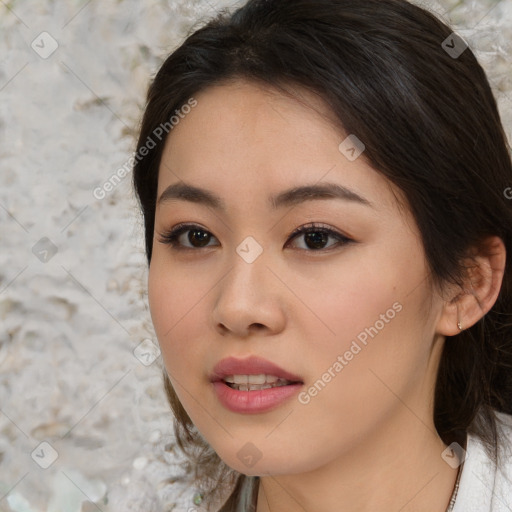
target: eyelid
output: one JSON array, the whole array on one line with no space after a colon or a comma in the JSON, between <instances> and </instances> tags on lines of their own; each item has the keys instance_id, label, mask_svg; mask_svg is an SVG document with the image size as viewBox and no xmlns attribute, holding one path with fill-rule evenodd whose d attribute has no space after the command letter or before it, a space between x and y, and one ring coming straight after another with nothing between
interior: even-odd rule
<instances>
[{"instance_id":1,"label":"eyelid","mask_svg":"<svg viewBox=\"0 0 512 512\"><path fill-rule=\"evenodd\" d=\"M312 223L305 224L295 229L289 236L290 240L297 236L309 231L317 230L328 234L342 240L346 242L350 241L354 241L352 238L329 226L325 224L314 222L310 222Z\"/></svg>"}]
</instances>

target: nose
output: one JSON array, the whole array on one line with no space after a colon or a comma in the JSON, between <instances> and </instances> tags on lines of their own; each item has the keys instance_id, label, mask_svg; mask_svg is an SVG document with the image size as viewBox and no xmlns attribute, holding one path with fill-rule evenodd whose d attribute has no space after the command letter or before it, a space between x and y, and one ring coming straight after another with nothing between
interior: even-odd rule
<instances>
[{"instance_id":1,"label":"nose","mask_svg":"<svg viewBox=\"0 0 512 512\"><path fill-rule=\"evenodd\" d=\"M265 335L276 334L284 328L285 320L284 299L285 289L276 276L270 269L263 252L254 262L249 263L235 253L231 261L231 268L216 288L217 294L212 313L215 327L223 336L230 335L237 338L244 338L259 332Z\"/></svg>"}]
</instances>

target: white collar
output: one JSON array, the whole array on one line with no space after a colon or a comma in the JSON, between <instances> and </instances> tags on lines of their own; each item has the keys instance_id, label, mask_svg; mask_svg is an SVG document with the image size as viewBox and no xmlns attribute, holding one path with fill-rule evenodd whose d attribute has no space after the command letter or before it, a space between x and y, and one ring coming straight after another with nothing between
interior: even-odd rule
<instances>
[{"instance_id":1,"label":"white collar","mask_svg":"<svg viewBox=\"0 0 512 512\"><path fill-rule=\"evenodd\" d=\"M512 416L501 413L497 413L498 420L504 420L505 425L498 424L498 431L503 435L497 448L503 453L502 466L499 470L486 452L483 442L477 437L469 433L467 439L466 456L462 470L458 492L453 512L512 512L512 461L509 450L512 446Z\"/></svg>"}]
</instances>

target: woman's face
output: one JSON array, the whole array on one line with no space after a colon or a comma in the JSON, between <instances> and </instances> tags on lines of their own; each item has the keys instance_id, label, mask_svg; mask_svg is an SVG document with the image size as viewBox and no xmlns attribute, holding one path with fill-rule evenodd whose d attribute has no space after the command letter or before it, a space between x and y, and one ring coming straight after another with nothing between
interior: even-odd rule
<instances>
[{"instance_id":1,"label":"woman's face","mask_svg":"<svg viewBox=\"0 0 512 512\"><path fill-rule=\"evenodd\" d=\"M151 314L167 371L178 397L199 431L228 465L245 474L290 474L314 470L363 446L369 439L423 422L425 430L432 422L431 402L442 339L435 329L443 303L429 288L425 257L418 231L410 212L399 209L391 184L367 164L358 143L327 120L329 111L319 99L304 91L300 93L307 104L249 83L241 81L211 88L196 96L197 105L174 126L168 138L159 170L157 199L167 190L166 197L157 203L152 258L149 274L149 298ZM213 376L216 365L225 358L247 359L253 355L268 361L288 372L285 387L238 391L219 379L227 375L265 374L283 378L284 372L263 366L229 367ZM199 194L171 193L174 185L198 187L219 200L217 206ZM282 193L302 187L322 187L336 185L342 193ZM165 243L162 236L181 223L191 224L174 238L175 246ZM296 229L315 223L306 233L291 236Z\"/></svg>"}]
</instances>

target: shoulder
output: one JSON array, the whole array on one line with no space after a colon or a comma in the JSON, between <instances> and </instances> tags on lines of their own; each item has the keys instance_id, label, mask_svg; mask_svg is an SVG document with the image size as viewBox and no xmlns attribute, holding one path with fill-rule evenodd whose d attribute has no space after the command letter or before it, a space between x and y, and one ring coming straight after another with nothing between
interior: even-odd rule
<instances>
[{"instance_id":1,"label":"shoulder","mask_svg":"<svg viewBox=\"0 0 512 512\"><path fill-rule=\"evenodd\" d=\"M510 512L512 508L512 416L502 413L496 413L498 434L498 465L491 459L480 439L472 434L468 434L465 458L460 481L459 490L453 512Z\"/></svg>"},{"instance_id":2,"label":"shoulder","mask_svg":"<svg viewBox=\"0 0 512 512\"><path fill-rule=\"evenodd\" d=\"M508 489L510 495L512 495L512 415L501 413L496 413L498 430L500 435L499 442L499 460L498 471L503 477L503 478L508 480L510 486ZM512 510L512 505L509 509Z\"/></svg>"},{"instance_id":3,"label":"shoulder","mask_svg":"<svg viewBox=\"0 0 512 512\"><path fill-rule=\"evenodd\" d=\"M509 441L512 437L512 415L503 413L501 412L495 412L495 414L498 420L498 426L502 428L505 434L509 435Z\"/></svg>"}]
</instances>

